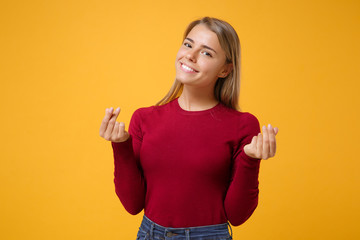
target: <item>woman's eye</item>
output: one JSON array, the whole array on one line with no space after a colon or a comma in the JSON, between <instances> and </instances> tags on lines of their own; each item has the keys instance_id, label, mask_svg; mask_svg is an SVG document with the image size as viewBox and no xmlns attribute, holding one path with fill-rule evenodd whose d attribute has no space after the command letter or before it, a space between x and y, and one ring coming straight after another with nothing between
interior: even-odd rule
<instances>
[{"instance_id":1,"label":"woman's eye","mask_svg":"<svg viewBox=\"0 0 360 240\"><path fill-rule=\"evenodd\" d=\"M203 54L208 56L211 57L213 56L208 52L204 51Z\"/></svg>"},{"instance_id":2,"label":"woman's eye","mask_svg":"<svg viewBox=\"0 0 360 240\"><path fill-rule=\"evenodd\" d=\"M189 47L190 47L192 46L188 43L184 43L184 46Z\"/></svg>"}]
</instances>

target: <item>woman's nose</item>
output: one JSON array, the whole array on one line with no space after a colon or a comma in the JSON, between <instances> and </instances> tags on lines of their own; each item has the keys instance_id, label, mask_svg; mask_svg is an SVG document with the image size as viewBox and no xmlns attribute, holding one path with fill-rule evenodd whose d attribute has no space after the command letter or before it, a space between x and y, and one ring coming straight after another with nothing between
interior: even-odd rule
<instances>
[{"instance_id":1,"label":"woman's nose","mask_svg":"<svg viewBox=\"0 0 360 240\"><path fill-rule=\"evenodd\" d=\"M196 53L195 51L191 49L192 50L188 50L188 52L186 54L186 58L191 61L194 62L196 62Z\"/></svg>"}]
</instances>

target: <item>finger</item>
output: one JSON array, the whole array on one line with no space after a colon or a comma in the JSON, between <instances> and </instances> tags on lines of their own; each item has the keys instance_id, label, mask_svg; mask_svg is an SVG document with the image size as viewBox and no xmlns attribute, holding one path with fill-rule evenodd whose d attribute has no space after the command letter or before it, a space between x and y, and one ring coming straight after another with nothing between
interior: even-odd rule
<instances>
[{"instance_id":1,"label":"finger","mask_svg":"<svg viewBox=\"0 0 360 240\"><path fill-rule=\"evenodd\" d=\"M122 122L119 123L118 140L119 139L120 139L124 137L125 133L125 124Z\"/></svg>"},{"instance_id":2,"label":"finger","mask_svg":"<svg viewBox=\"0 0 360 240\"><path fill-rule=\"evenodd\" d=\"M274 128L275 134L275 136L278 132L280 130L276 127Z\"/></svg>"},{"instance_id":3,"label":"finger","mask_svg":"<svg viewBox=\"0 0 360 240\"><path fill-rule=\"evenodd\" d=\"M256 153L257 158L262 158L262 149L263 141L263 137L261 133L259 133L257 137L257 140Z\"/></svg>"},{"instance_id":4,"label":"finger","mask_svg":"<svg viewBox=\"0 0 360 240\"><path fill-rule=\"evenodd\" d=\"M101 137L104 137L104 134L108 125L109 120L111 116L111 112L110 111L111 107L110 109L106 108L105 113L105 115L102 121L100 128L99 133Z\"/></svg>"},{"instance_id":5,"label":"finger","mask_svg":"<svg viewBox=\"0 0 360 240\"><path fill-rule=\"evenodd\" d=\"M114 109L110 108L111 116L109 122L108 120L108 125L105 132L104 137L106 140L110 140L115 124L117 118L120 112L120 108L118 107L114 112L113 114L113 110Z\"/></svg>"},{"instance_id":6,"label":"finger","mask_svg":"<svg viewBox=\"0 0 360 240\"><path fill-rule=\"evenodd\" d=\"M275 154L276 148L275 131L275 130L271 125L270 123L268 127L269 136L269 140L270 150L269 157L273 157Z\"/></svg>"},{"instance_id":7,"label":"finger","mask_svg":"<svg viewBox=\"0 0 360 240\"><path fill-rule=\"evenodd\" d=\"M119 122L115 122L115 123L110 139L112 141L117 141L118 139L119 126Z\"/></svg>"},{"instance_id":8,"label":"finger","mask_svg":"<svg viewBox=\"0 0 360 240\"><path fill-rule=\"evenodd\" d=\"M270 149L269 140L269 134L268 130L265 125L264 125L262 129L263 129L263 142L262 157L263 159L267 159L269 156Z\"/></svg>"}]
</instances>

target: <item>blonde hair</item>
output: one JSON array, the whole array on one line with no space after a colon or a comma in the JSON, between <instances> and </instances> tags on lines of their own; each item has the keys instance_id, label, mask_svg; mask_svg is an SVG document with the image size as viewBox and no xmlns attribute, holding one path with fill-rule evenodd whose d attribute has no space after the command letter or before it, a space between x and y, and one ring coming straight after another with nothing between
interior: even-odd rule
<instances>
[{"instance_id":1,"label":"blonde hair","mask_svg":"<svg viewBox=\"0 0 360 240\"><path fill-rule=\"evenodd\" d=\"M191 22L188 26L184 34L183 39L184 40L192 29L199 24L203 24L216 34L222 48L225 52L226 56L226 63L232 63L233 70L224 78L218 78L214 88L214 95L217 100L228 107L236 110L240 110L239 104L240 84L240 42L237 34L233 27L228 23L220 19L208 17L204 17L204 18ZM155 106L163 105L180 96L184 85L175 79L175 80L171 88L164 98L163 97Z\"/></svg>"}]
</instances>

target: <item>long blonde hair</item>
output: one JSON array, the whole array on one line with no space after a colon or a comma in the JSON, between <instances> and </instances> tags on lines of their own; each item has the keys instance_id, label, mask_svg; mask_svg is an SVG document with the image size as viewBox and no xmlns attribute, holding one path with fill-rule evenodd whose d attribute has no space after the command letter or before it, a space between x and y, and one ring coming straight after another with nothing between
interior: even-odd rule
<instances>
[{"instance_id":1,"label":"long blonde hair","mask_svg":"<svg viewBox=\"0 0 360 240\"><path fill-rule=\"evenodd\" d=\"M239 104L240 84L240 42L237 34L233 27L228 23L220 19L208 17L204 17L204 18L191 22L188 26L184 34L183 39L184 40L192 29L199 24L203 24L216 34L222 48L225 52L226 56L226 63L232 63L233 70L224 78L218 78L214 88L214 95L217 100L228 107L236 110L240 110ZM175 80L171 88L164 98L163 98L155 105L157 106L165 104L180 96L184 85L175 79Z\"/></svg>"}]
</instances>

